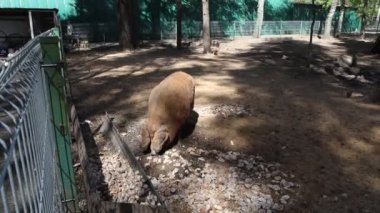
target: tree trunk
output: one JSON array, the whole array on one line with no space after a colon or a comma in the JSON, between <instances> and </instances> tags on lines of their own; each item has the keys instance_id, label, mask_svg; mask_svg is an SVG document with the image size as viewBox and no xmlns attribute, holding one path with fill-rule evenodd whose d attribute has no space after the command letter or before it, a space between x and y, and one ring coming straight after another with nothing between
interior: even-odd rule
<instances>
[{"instance_id":1,"label":"tree trunk","mask_svg":"<svg viewBox=\"0 0 380 213\"><path fill-rule=\"evenodd\" d=\"M181 49L182 47L182 0L178 0L176 1L177 7L177 40L177 49Z\"/></svg>"},{"instance_id":2,"label":"tree trunk","mask_svg":"<svg viewBox=\"0 0 380 213\"><path fill-rule=\"evenodd\" d=\"M308 53L307 64L307 68L311 68L312 53L313 52L312 49L312 45L313 35L314 27L316 16L315 0L312 0L312 5L313 9L312 7L313 17L312 22L310 28L310 38L308 48Z\"/></svg>"},{"instance_id":3,"label":"tree trunk","mask_svg":"<svg viewBox=\"0 0 380 213\"><path fill-rule=\"evenodd\" d=\"M378 9L376 20L376 27L377 25L376 29L376 33L378 33L380 21L380 4L377 5ZM378 2L379 4L379 1Z\"/></svg>"},{"instance_id":4,"label":"tree trunk","mask_svg":"<svg viewBox=\"0 0 380 213\"><path fill-rule=\"evenodd\" d=\"M340 0L340 13L338 23L338 28L337 32L335 36L338 37L339 37L342 31L344 17L345 9L345 3L344 1L346 0Z\"/></svg>"},{"instance_id":5,"label":"tree trunk","mask_svg":"<svg viewBox=\"0 0 380 213\"><path fill-rule=\"evenodd\" d=\"M256 23L254 31L254 35L252 35L256 38L259 38L261 35L262 26L263 22L264 10L264 4L265 0L258 0L257 11L257 16Z\"/></svg>"},{"instance_id":6,"label":"tree trunk","mask_svg":"<svg viewBox=\"0 0 380 213\"><path fill-rule=\"evenodd\" d=\"M371 51L372 53L376 54L380 54L380 36L377 37L379 38L377 38L375 43Z\"/></svg>"},{"instance_id":7,"label":"tree trunk","mask_svg":"<svg viewBox=\"0 0 380 213\"><path fill-rule=\"evenodd\" d=\"M157 40L158 40L161 38L161 34L160 17L160 9L161 11L160 5L160 1L162 0L151 0L151 19L152 35L152 39Z\"/></svg>"},{"instance_id":8,"label":"tree trunk","mask_svg":"<svg viewBox=\"0 0 380 213\"><path fill-rule=\"evenodd\" d=\"M332 0L331 3L331 4L328 15L327 16L325 22L325 27L324 36L326 37L330 37L331 30L332 20L334 16L337 4L337 1L339 0Z\"/></svg>"},{"instance_id":9,"label":"tree trunk","mask_svg":"<svg viewBox=\"0 0 380 213\"><path fill-rule=\"evenodd\" d=\"M203 22L203 39L204 53L210 53L211 51L211 44L210 27L210 23L209 4L209 0L202 0L202 4Z\"/></svg>"},{"instance_id":10,"label":"tree trunk","mask_svg":"<svg viewBox=\"0 0 380 213\"><path fill-rule=\"evenodd\" d=\"M368 0L364 0L363 2L364 2L363 12L361 22L361 27L360 34L362 39L365 39L365 28L367 24L367 14L366 14L368 10Z\"/></svg>"},{"instance_id":11,"label":"tree trunk","mask_svg":"<svg viewBox=\"0 0 380 213\"><path fill-rule=\"evenodd\" d=\"M133 28L134 23L132 19L133 15L132 14L133 10L132 9L132 0L118 0L119 20L119 44L122 49L129 49L131 50L137 47L137 39L134 32L134 26Z\"/></svg>"}]
</instances>

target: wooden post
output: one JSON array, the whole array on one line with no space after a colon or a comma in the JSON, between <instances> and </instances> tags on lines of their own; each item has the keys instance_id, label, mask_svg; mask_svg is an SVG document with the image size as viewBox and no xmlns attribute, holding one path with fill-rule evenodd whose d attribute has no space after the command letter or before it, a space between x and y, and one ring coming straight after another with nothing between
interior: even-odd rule
<instances>
[{"instance_id":1,"label":"wooden post","mask_svg":"<svg viewBox=\"0 0 380 213\"><path fill-rule=\"evenodd\" d=\"M50 121L53 123L55 134L55 141L57 149L58 159L61 174L60 174L64 192L62 203L65 203L68 209L73 213L77 209L77 205L76 198L77 198L74 174L71 153L71 138L69 128L69 123L66 98L65 78L63 70L63 57L61 49L58 27L53 32L56 36L41 37L40 41L43 54L43 64L41 65L43 68L43 73L46 79L47 93L50 98L50 104L52 120Z\"/></svg>"}]
</instances>

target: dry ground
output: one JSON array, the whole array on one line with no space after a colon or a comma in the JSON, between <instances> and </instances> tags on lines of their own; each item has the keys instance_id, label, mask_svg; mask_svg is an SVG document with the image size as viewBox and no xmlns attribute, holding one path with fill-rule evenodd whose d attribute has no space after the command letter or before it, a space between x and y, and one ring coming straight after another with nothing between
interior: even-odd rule
<instances>
[{"instance_id":1,"label":"dry ground","mask_svg":"<svg viewBox=\"0 0 380 213\"><path fill-rule=\"evenodd\" d=\"M197 47L179 51L166 45L146 47L133 52L121 52L116 49L111 49L72 54L68 56L69 73L74 101L78 109L80 118L97 121L106 111L116 115L118 127L122 132L130 121L143 117L146 110L149 92L157 83L172 72L182 70L192 74L196 82L196 94L195 107L223 104L238 104L248 106L252 109L253 116L222 118L199 117L194 133L181 143L191 143L203 149L217 149L223 151L237 151L250 154L259 154L269 161L281 163L283 171L294 174L301 187L300 198L297 203L285 211L292 212L380 212L380 106L369 102L371 88L347 83L326 74L318 74L305 71L307 44L306 37L295 39L266 39L256 40L248 39L222 42L218 56L202 55ZM347 39L315 40L315 66L331 63L339 54L359 53L359 63L364 69L379 71L379 58L364 54L371 44ZM346 91L354 91L357 95L351 98L345 97Z\"/></svg>"}]
</instances>

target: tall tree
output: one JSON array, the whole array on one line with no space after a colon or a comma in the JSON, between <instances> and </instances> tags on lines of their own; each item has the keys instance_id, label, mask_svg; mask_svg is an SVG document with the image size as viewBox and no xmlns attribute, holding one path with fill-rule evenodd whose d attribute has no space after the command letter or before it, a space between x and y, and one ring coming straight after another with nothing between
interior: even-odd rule
<instances>
[{"instance_id":1,"label":"tall tree","mask_svg":"<svg viewBox=\"0 0 380 213\"><path fill-rule=\"evenodd\" d=\"M380 20L380 0L378 0L377 3L377 8L376 23L376 32L380 31L379 30Z\"/></svg>"},{"instance_id":2,"label":"tall tree","mask_svg":"<svg viewBox=\"0 0 380 213\"><path fill-rule=\"evenodd\" d=\"M161 35L160 17L161 9L161 0L151 0L151 5L150 3L151 9L151 19L152 35L152 39L156 40L160 39Z\"/></svg>"},{"instance_id":3,"label":"tall tree","mask_svg":"<svg viewBox=\"0 0 380 213\"><path fill-rule=\"evenodd\" d=\"M377 8L379 4L379 1L377 0L350 0L350 6L356 8L358 13L361 18L361 28L360 32L363 39L364 39L365 35L365 30L368 20L375 17L377 12Z\"/></svg>"},{"instance_id":4,"label":"tall tree","mask_svg":"<svg viewBox=\"0 0 380 213\"><path fill-rule=\"evenodd\" d=\"M377 8L376 23L376 31L377 33L379 28L380 22L380 0L377 2L377 6L378 10Z\"/></svg>"},{"instance_id":5,"label":"tall tree","mask_svg":"<svg viewBox=\"0 0 380 213\"><path fill-rule=\"evenodd\" d=\"M338 23L338 27L337 31L335 35L337 37L339 37L342 31L344 16L346 3L345 1L347 0L340 0L340 13Z\"/></svg>"},{"instance_id":6,"label":"tall tree","mask_svg":"<svg viewBox=\"0 0 380 213\"><path fill-rule=\"evenodd\" d=\"M379 34L378 38L377 38L375 43L371 51L372 53L376 54L380 54L380 36Z\"/></svg>"},{"instance_id":7,"label":"tall tree","mask_svg":"<svg viewBox=\"0 0 380 213\"><path fill-rule=\"evenodd\" d=\"M330 37L332 21L333 17L334 16L337 4L337 1L339 0L331 0L331 3L328 15L327 16L325 22L325 27L324 36L326 37Z\"/></svg>"},{"instance_id":8,"label":"tall tree","mask_svg":"<svg viewBox=\"0 0 380 213\"><path fill-rule=\"evenodd\" d=\"M176 0L177 10L177 34L176 38L177 42L177 49L181 49L182 47L182 0Z\"/></svg>"},{"instance_id":9,"label":"tall tree","mask_svg":"<svg viewBox=\"0 0 380 213\"><path fill-rule=\"evenodd\" d=\"M204 53L210 53L211 51L211 44L210 25L210 21L209 4L209 0L202 0L202 5L203 23L203 41Z\"/></svg>"},{"instance_id":10,"label":"tall tree","mask_svg":"<svg viewBox=\"0 0 380 213\"><path fill-rule=\"evenodd\" d=\"M315 0L312 0L312 9L313 17L312 22L310 28L310 38L308 48L308 54L307 63L307 67L310 71L311 68L312 54L313 54L312 43L313 37L314 27L316 16L316 11Z\"/></svg>"},{"instance_id":11,"label":"tall tree","mask_svg":"<svg viewBox=\"0 0 380 213\"><path fill-rule=\"evenodd\" d=\"M365 37L365 28L367 24L367 19L368 13L367 15L368 7L368 0L363 0L363 12L361 17L362 19L361 23L361 27L360 34L362 39L366 38Z\"/></svg>"},{"instance_id":12,"label":"tall tree","mask_svg":"<svg viewBox=\"0 0 380 213\"><path fill-rule=\"evenodd\" d=\"M252 35L256 38L259 38L261 34L262 26L263 22L264 10L264 6L265 0L258 0L257 11L257 16L256 23L254 31L254 35Z\"/></svg>"},{"instance_id":13,"label":"tall tree","mask_svg":"<svg viewBox=\"0 0 380 213\"><path fill-rule=\"evenodd\" d=\"M119 14L119 44L122 49L129 49L131 50L137 47L137 38L136 33L137 31L135 30L136 26L134 21L133 18L133 4L132 0L117 0L118 5L117 3Z\"/></svg>"}]
</instances>

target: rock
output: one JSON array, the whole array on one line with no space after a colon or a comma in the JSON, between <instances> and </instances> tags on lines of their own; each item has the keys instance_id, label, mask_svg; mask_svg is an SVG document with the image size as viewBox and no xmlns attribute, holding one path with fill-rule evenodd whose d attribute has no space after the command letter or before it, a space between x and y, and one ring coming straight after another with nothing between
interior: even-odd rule
<instances>
[{"instance_id":1,"label":"rock","mask_svg":"<svg viewBox=\"0 0 380 213\"><path fill-rule=\"evenodd\" d=\"M340 195L344 198L347 198L348 197L347 193L343 193Z\"/></svg>"},{"instance_id":2,"label":"rock","mask_svg":"<svg viewBox=\"0 0 380 213\"><path fill-rule=\"evenodd\" d=\"M173 188L170 189L170 191L173 195L177 190L177 189L173 187Z\"/></svg>"},{"instance_id":3,"label":"rock","mask_svg":"<svg viewBox=\"0 0 380 213\"><path fill-rule=\"evenodd\" d=\"M218 210L222 210L222 207L218 205L215 205L214 208Z\"/></svg>"},{"instance_id":4,"label":"rock","mask_svg":"<svg viewBox=\"0 0 380 213\"><path fill-rule=\"evenodd\" d=\"M155 178L152 178L151 181L152 184L155 188L159 186L160 182L160 181Z\"/></svg>"},{"instance_id":5,"label":"rock","mask_svg":"<svg viewBox=\"0 0 380 213\"><path fill-rule=\"evenodd\" d=\"M82 211L86 211L87 209L87 201L86 200L82 200L80 201L79 201L78 205L80 210Z\"/></svg>"},{"instance_id":6,"label":"rock","mask_svg":"<svg viewBox=\"0 0 380 213\"><path fill-rule=\"evenodd\" d=\"M274 203L272 207L273 210L281 211L284 210L284 206L280 204L276 203Z\"/></svg>"},{"instance_id":7,"label":"rock","mask_svg":"<svg viewBox=\"0 0 380 213\"><path fill-rule=\"evenodd\" d=\"M172 174L173 176L177 174L179 170L180 169L176 168L172 171Z\"/></svg>"},{"instance_id":8,"label":"rock","mask_svg":"<svg viewBox=\"0 0 380 213\"><path fill-rule=\"evenodd\" d=\"M226 162L225 161L223 158L219 157L218 159L217 157L218 161L222 162Z\"/></svg>"},{"instance_id":9,"label":"rock","mask_svg":"<svg viewBox=\"0 0 380 213\"><path fill-rule=\"evenodd\" d=\"M270 185L272 184L268 185L268 187L276 191L279 191L281 189L280 186L276 185Z\"/></svg>"},{"instance_id":10,"label":"rock","mask_svg":"<svg viewBox=\"0 0 380 213\"><path fill-rule=\"evenodd\" d=\"M280 202L285 205L286 204L287 204L288 199L289 201L290 196L289 195L285 195L280 198Z\"/></svg>"}]
</instances>

